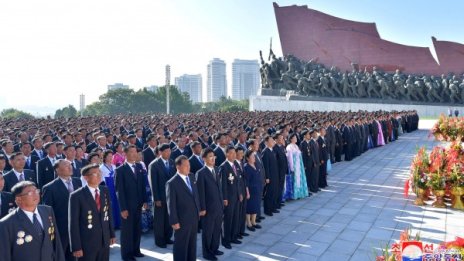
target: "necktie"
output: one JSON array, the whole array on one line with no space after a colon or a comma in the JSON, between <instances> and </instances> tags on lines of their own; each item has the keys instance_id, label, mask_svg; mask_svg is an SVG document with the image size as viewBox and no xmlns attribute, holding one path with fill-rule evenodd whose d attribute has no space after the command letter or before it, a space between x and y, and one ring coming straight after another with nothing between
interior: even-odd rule
<instances>
[{"instance_id":1,"label":"necktie","mask_svg":"<svg viewBox=\"0 0 464 261\"><path fill-rule=\"evenodd\" d=\"M167 160L165 163L165 168L168 173L169 171L169 163Z\"/></svg>"},{"instance_id":2,"label":"necktie","mask_svg":"<svg viewBox=\"0 0 464 261\"><path fill-rule=\"evenodd\" d=\"M73 192L74 189L73 188L71 179L70 179L66 181L67 187L69 193Z\"/></svg>"},{"instance_id":3,"label":"necktie","mask_svg":"<svg viewBox=\"0 0 464 261\"><path fill-rule=\"evenodd\" d=\"M198 156L198 158L202 166L204 166L204 162L201 157Z\"/></svg>"},{"instance_id":4,"label":"necktie","mask_svg":"<svg viewBox=\"0 0 464 261\"><path fill-rule=\"evenodd\" d=\"M25 174L21 173L19 179L19 181L24 181L24 175Z\"/></svg>"},{"instance_id":5,"label":"necktie","mask_svg":"<svg viewBox=\"0 0 464 261\"><path fill-rule=\"evenodd\" d=\"M98 212L99 210L100 212L100 197L98 189L96 189L95 192L95 199Z\"/></svg>"},{"instance_id":6,"label":"necktie","mask_svg":"<svg viewBox=\"0 0 464 261\"><path fill-rule=\"evenodd\" d=\"M132 168L133 172L135 178L137 178L136 169L136 164L132 164Z\"/></svg>"},{"instance_id":7,"label":"necktie","mask_svg":"<svg viewBox=\"0 0 464 261\"><path fill-rule=\"evenodd\" d=\"M211 172L215 180L217 179L216 174L214 168L213 168Z\"/></svg>"},{"instance_id":8,"label":"necktie","mask_svg":"<svg viewBox=\"0 0 464 261\"><path fill-rule=\"evenodd\" d=\"M236 174L237 174L236 166L233 164L232 167L235 175Z\"/></svg>"},{"instance_id":9,"label":"necktie","mask_svg":"<svg viewBox=\"0 0 464 261\"><path fill-rule=\"evenodd\" d=\"M190 191L191 193L192 191L192 189L190 181L188 176L187 175L186 179L188 187Z\"/></svg>"},{"instance_id":10,"label":"necktie","mask_svg":"<svg viewBox=\"0 0 464 261\"><path fill-rule=\"evenodd\" d=\"M39 156L41 160L43 157L43 152L41 151L39 151Z\"/></svg>"},{"instance_id":11,"label":"necktie","mask_svg":"<svg viewBox=\"0 0 464 261\"><path fill-rule=\"evenodd\" d=\"M44 236L43 235L43 229L41 225L38 220L37 215L38 214L34 213L33 218L33 225L37 232L40 237Z\"/></svg>"}]
</instances>

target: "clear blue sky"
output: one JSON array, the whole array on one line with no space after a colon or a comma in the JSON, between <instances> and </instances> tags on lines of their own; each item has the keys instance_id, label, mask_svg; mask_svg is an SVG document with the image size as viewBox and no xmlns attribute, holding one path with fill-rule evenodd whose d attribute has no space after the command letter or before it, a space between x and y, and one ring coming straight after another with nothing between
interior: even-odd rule
<instances>
[{"instance_id":1,"label":"clear blue sky","mask_svg":"<svg viewBox=\"0 0 464 261\"><path fill-rule=\"evenodd\" d=\"M171 64L173 78L186 73L203 75L203 85L206 85L206 64L214 57L223 58L227 64L228 84L231 85L231 64L234 58L245 59L258 59L259 50L267 51L272 36L274 49L277 54L281 53L272 1L252 0L229 0L225 1L201 0L139 0L135 1L109 0L88 0L74 1L52 0L42 1L0 1L0 81L1 85L0 108L15 107L34 113L38 112L42 114L70 104L78 107L79 93L85 93L88 105L106 91L106 86L115 82L123 82L135 89L155 84L160 85L164 83L164 65ZM376 22L381 38L404 44L420 46L431 46L431 35L438 39L464 43L464 10L464 1L362 1L358 0L318 1L277 1L280 6L305 4L309 7L342 18L366 22Z\"/></svg>"}]
</instances>

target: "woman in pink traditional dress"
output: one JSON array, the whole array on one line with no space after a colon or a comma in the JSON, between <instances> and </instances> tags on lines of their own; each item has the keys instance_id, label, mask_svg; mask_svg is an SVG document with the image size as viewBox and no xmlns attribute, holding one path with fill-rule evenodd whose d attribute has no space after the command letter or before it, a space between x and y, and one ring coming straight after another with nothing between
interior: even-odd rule
<instances>
[{"instance_id":1,"label":"woman in pink traditional dress","mask_svg":"<svg viewBox=\"0 0 464 261\"><path fill-rule=\"evenodd\" d=\"M118 142L116 142L115 147L116 152L115 153L113 157L112 163L117 167L125 162L125 156L123 150L123 144Z\"/></svg>"},{"instance_id":2,"label":"woman in pink traditional dress","mask_svg":"<svg viewBox=\"0 0 464 261\"><path fill-rule=\"evenodd\" d=\"M382 146L385 145L384 137L383 132L384 131L386 130L382 130L382 126L378 120L375 120L376 124L377 122L379 133L378 131L377 144L378 146Z\"/></svg>"}]
</instances>

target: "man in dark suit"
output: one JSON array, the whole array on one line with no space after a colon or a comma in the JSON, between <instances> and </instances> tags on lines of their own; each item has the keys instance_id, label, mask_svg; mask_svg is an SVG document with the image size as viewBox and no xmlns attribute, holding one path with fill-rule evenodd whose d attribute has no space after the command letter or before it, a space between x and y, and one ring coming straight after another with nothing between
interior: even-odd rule
<instances>
[{"instance_id":1,"label":"man in dark suit","mask_svg":"<svg viewBox=\"0 0 464 261\"><path fill-rule=\"evenodd\" d=\"M50 206L54 211L57 222L57 227L61 240L62 245L65 255L66 261L74 261L75 259L71 251L69 240L68 228L69 224L68 206L70 193L79 188L82 187L82 181L78 178L72 178L73 172L70 161L60 159L55 162L54 169L58 177L54 180L43 187L42 200L43 204Z\"/></svg>"},{"instance_id":2,"label":"man in dark suit","mask_svg":"<svg viewBox=\"0 0 464 261\"><path fill-rule=\"evenodd\" d=\"M276 203L281 195L278 194L279 188L279 169L275 151L272 149L275 145L274 139L270 136L266 136L264 140L266 147L263 151L263 164L266 174L266 185L264 199L264 213L269 216L271 216L275 213L280 213L277 209L280 205L280 200L278 206Z\"/></svg>"},{"instance_id":3,"label":"man in dark suit","mask_svg":"<svg viewBox=\"0 0 464 261\"><path fill-rule=\"evenodd\" d=\"M319 186L319 173L321 161L320 158L320 153L319 146L317 140L318 133L315 129L311 129L309 132L311 136L311 140L309 142L311 156L310 161L310 166L312 166L312 168L310 172L309 181L310 186L309 187L310 192L315 193L319 192L320 191Z\"/></svg>"},{"instance_id":4,"label":"man in dark suit","mask_svg":"<svg viewBox=\"0 0 464 261\"><path fill-rule=\"evenodd\" d=\"M74 257L87 261L109 261L109 247L116 242L115 232L113 226L113 219L109 192L107 186L99 186L101 179L101 173L97 164L90 164L82 169L82 175L86 181L87 185L76 190L70 194L68 210L69 216L69 229L70 247ZM69 169L67 177L71 176ZM70 165L66 168L70 169ZM56 182L62 182L61 180Z\"/></svg>"},{"instance_id":5,"label":"man in dark suit","mask_svg":"<svg viewBox=\"0 0 464 261\"><path fill-rule=\"evenodd\" d=\"M216 157L215 163L216 167L219 167L226 159L225 151L227 146L228 146L226 134L224 133L218 133L216 136L216 142L217 146L214 148L214 152Z\"/></svg>"},{"instance_id":6,"label":"man in dark suit","mask_svg":"<svg viewBox=\"0 0 464 261\"><path fill-rule=\"evenodd\" d=\"M288 172L288 162L286 154L285 141L284 136L280 133L276 133L274 136L276 141L276 145L272 148L275 152L276 157L278 165L279 182L277 202L276 203L277 208L280 209L283 204L282 201L282 197L284 189L285 182L285 178Z\"/></svg>"},{"instance_id":7,"label":"man in dark suit","mask_svg":"<svg viewBox=\"0 0 464 261\"><path fill-rule=\"evenodd\" d=\"M320 163L319 173L319 177L318 184L319 188L323 188L327 187L327 162L329 158L329 154L328 150L330 149L327 145L325 137L326 135L326 130L323 128L321 128L319 137L317 139L318 144L319 148L321 164Z\"/></svg>"},{"instance_id":8,"label":"man in dark suit","mask_svg":"<svg viewBox=\"0 0 464 261\"><path fill-rule=\"evenodd\" d=\"M174 149L173 150L171 154L171 158L174 162L176 158L182 155L186 156L187 154L185 138L181 137L179 137L176 141L176 148Z\"/></svg>"},{"instance_id":9,"label":"man in dark suit","mask_svg":"<svg viewBox=\"0 0 464 261\"><path fill-rule=\"evenodd\" d=\"M202 149L201 143L197 141L195 141L191 143L191 147L192 155L189 159L191 172L195 174L199 170L203 167L205 163L204 162L201 155Z\"/></svg>"},{"instance_id":10,"label":"man in dark suit","mask_svg":"<svg viewBox=\"0 0 464 261\"><path fill-rule=\"evenodd\" d=\"M23 168L31 170L35 172L36 168L35 165L33 165L31 153L32 148L32 144L29 142L23 142L25 143L21 143L20 152L22 152L25 158L25 167Z\"/></svg>"},{"instance_id":11,"label":"man in dark suit","mask_svg":"<svg viewBox=\"0 0 464 261\"><path fill-rule=\"evenodd\" d=\"M56 155L57 149L55 143L51 142L44 144L44 147L47 153L47 157L43 158L43 159L38 161L37 164L37 169L36 173L37 175L38 184L37 184L40 189L45 185L52 181L56 177L54 171L53 166L56 160Z\"/></svg>"},{"instance_id":12,"label":"man in dark suit","mask_svg":"<svg viewBox=\"0 0 464 261\"><path fill-rule=\"evenodd\" d=\"M312 169L312 157L310 144L311 136L308 130L303 130L301 133L303 140L300 144L300 150L302 153L303 165L304 165L306 180L308 189L309 191L310 185L310 177Z\"/></svg>"},{"instance_id":13,"label":"man in dark suit","mask_svg":"<svg viewBox=\"0 0 464 261\"><path fill-rule=\"evenodd\" d=\"M200 205L198 193L194 175L190 173L190 166L188 158L183 155L177 158L175 162L177 170L177 174L168 181L166 185L166 192L169 217L169 222L175 231L174 238L174 245L173 249L174 261L196 260L196 242L197 228L200 215Z\"/></svg>"},{"instance_id":14,"label":"man in dark suit","mask_svg":"<svg viewBox=\"0 0 464 261\"><path fill-rule=\"evenodd\" d=\"M60 238L55 227L56 222L52 208L48 206L39 206L40 196L40 191L36 188L35 183L28 181L21 181L12 188L12 193L18 208L0 220L0 246L1 260L13 261L14 260L40 260L63 261L65 260Z\"/></svg>"},{"instance_id":15,"label":"man in dark suit","mask_svg":"<svg viewBox=\"0 0 464 261\"><path fill-rule=\"evenodd\" d=\"M137 149L135 145L130 145L125 148L126 162L116 169L116 177L115 179L117 195L121 212L122 221L121 226L121 255L123 260L133 260L137 257L141 257L145 256L140 252L141 228L141 217L142 207L146 209L148 200L146 190L146 182L143 173L142 167L139 163L135 163L137 156Z\"/></svg>"},{"instance_id":16,"label":"man in dark suit","mask_svg":"<svg viewBox=\"0 0 464 261\"><path fill-rule=\"evenodd\" d=\"M40 137L36 137L32 139L33 149L31 153L31 166L35 172L36 168L36 165L38 161L42 159L46 156L46 152L43 149L43 142L41 138Z\"/></svg>"},{"instance_id":17,"label":"man in dark suit","mask_svg":"<svg viewBox=\"0 0 464 261\"><path fill-rule=\"evenodd\" d=\"M1 144L1 145L3 152L4 153L0 152L0 154L4 154L6 159L6 163L4 169L4 171L9 171L13 168L12 167L9 162L9 160L11 156L14 152L14 147L12 141L8 140L3 140L3 141Z\"/></svg>"},{"instance_id":18,"label":"man in dark suit","mask_svg":"<svg viewBox=\"0 0 464 261\"><path fill-rule=\"evenodd\" d=\"M236 152L234 147L228 146L226 149L226 159L219 168L219 173L222 180L222 187L224 210L224 219L223 232L222 245L229 250L231 247L231 243L238 244L242 242L238 240L239 226L239 202L243 201L243 196L240 192L238 179L238 173L235 166Z\"/></svg>"},{"instance_id":19,"label":"man in dark suit","mask_svg":"<svg viewBox=\"0 0 464 261\"><path fill-rule=\"evenodd\" d=\"M142 151L143 161L145 164L145 166L149 166L152 161L156 159L158 151L157 148L157 140L154 134L149 134L147 137L147 142L148 146Z\"/></svg>"},{"instance_id":20,"label":"man in dark suit","mask_svg":"<svg viewBox=\"0 0 464 261\"><path fill-rule=\"evenodd\" d=\"M173 242L171 239L172 233L172 229L169 223L166 201L166 182L175 175L174 163L170 158L171 150L169 144L163 143L158 148L161 156L152 162L148 167L149 172L148 175L151 189L155 206L154 213L154 221L153 228L154 226L155 243L158 247L165 248L167 244L172 244Z\"/></svg>"},{"instance_id":21,"label":"man in dark suit","mask_svg":"<svg viewBox=\"0 0 464 261\"><path fill-rule=\"evenodd\" d=\"M3 175L0 174L0 219L7 215L10 211L14 210L15 206L14 199L11 193L3 191L4 185L5 184L4 180Z\"/></svg>"},{"instance_id":22,"label":"man in dark suit","mask_svg":"<svg viewBox=\"0 0 464 261\"><path fill-rule=\"evenodd\" d=\"M77 178L81 177L82 162L77 161L75 160L76 154L76 150L74 145L66 145L64 148L64 153L66 160L67 160L71 163L70 165L72 169L72 176Z\"/></svg>"},{"instance_id":23,"label":"man in dark suit","mask_svg":"<svg viewBox=\"0 0 464 261\"><path fill-rule=\"evenodd\" d=\"M135 135L136 139L135 143L136 147L140 149L141 151L144 147L144 145L145 143L143 139L143 132L141 128L139 128L135 130Z\"/></svg>"},{"instance_id":24,"label":"man in dark suit","mask_svg":"<svg viewBox=\"0 0 464 261\"><path fill-rule=\"evenodd\" d=\"M219 250L223 211L223 204L221 188L221 179L218 170L215 166L215 160L214 151L210 148L206 148L202 154L202 158L206 165L196 172L196 181L199 193L200 209L202 227L202 243L203 257L208 260L217 260L217 255L221 255L224 253Z\"/></svg>"},{"instance_id":25,"label":"man in dark suit","mask_svg":"<svg viewBox=\"0 0 464 261\"><path fill-rule=\"evenodd\" d=\"M33 170L24 169L25 163L25 156L20 152L11 154L10 161L12 168L8 173L4 174L5 184L4 191L10 192L13 186L19 182L27 180L33 182L37 184L36 174Z\"/></svg>"}]
</instances>

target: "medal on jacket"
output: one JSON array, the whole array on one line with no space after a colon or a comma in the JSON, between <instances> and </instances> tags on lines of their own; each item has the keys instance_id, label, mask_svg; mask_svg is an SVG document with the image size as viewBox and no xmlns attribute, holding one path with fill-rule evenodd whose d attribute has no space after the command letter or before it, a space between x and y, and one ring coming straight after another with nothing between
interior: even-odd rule
<instances>
[{"instance_id":1,"label":"medal on jacket","mask_svg":"<svg viewBox=\"0 0 464 261\"><path fill-rule=\"evenodd\" d=\"M88 229L92 229L93 225L92 224L92 218L93 220L92 212L90 209L88 212L88 217L87 215L88 221Z\"/></svg>"},{"instance_id":2,"label":"medal on jacket","mask_svg":"<svg viewBox=\"0 0 464 261\"><path fill-rule=\"evenodd\" d=\"M48 230L49 236L50 236L50 240L53 241L55 237L55 233L54 235L55 230L53 220L51 216L49 216L50 226Z\"/></svg>"},{"instance_id":3,"label":"medal on jacket","mask_svg":"<svg viewBox=\"0 0 464 261\"><path fill-rule=\"evenodd\" d=\"M17 233L17 237L18 237L16 241L17 245L21 245L25 243L24 242L25 232L24 231L20 231Z\"/></svg>"},{"instance_id":4,"label":"medal on jacket","mask_svg":"<svg viewBox=\"0 0 464 261\"><path fill-rule=\"evenodd\" d=\"M228 179L231 183L232 185L235 178L233 174L231 173L230 172Z\"/></svg>"}]
</instances>

